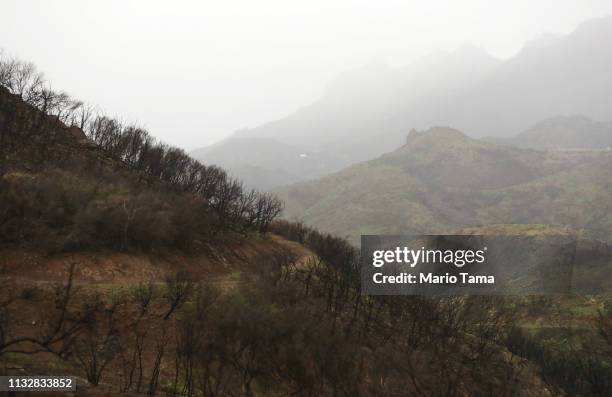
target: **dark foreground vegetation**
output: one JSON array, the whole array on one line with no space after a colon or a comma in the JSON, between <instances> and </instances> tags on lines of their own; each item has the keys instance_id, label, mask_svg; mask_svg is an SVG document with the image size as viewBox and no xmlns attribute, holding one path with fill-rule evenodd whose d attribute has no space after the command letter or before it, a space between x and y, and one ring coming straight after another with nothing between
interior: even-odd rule
<instances>
[{"instance_id":1,"label":"dark foreground vegetation","mask_svg":"<svg viewBox=\"0 0 612 397\"><path fill-rule=\"evenodd\" d=\"M195 162L182 151L157 142L144 130L95 113L92 108L50 89L31 65L4 58L0 63L0 199L0 249L29 249L47 258L59 253L120 251L149 254L162 251L207 252L236 240L271 239L271 233L306 247L312 255L301 256L287 246L272 246L268 251L246 259L237 287L223 290L208 280L205 274L183 270L135 284L100 286L75 283L80 264L71 261L64 284L20 282L4 274L6 263L1 263L0 320L0 372L9 373L19 364L33 373L73 374L89 385L80 391L181 396L367 396L610 395L610 351L612 347L612 314L602 309L591 326L591 344L573 343L565 350L557 349L548 335L530 334L516 326L524 309L511 299L490 297L427 298L423 297L368 297L360 294L358 251L345 240L322 233L299 223L275 220L283 205L273 196L247 189L220 169ZM534 300L537 309L548 304Z\"/></svg>"},{"instance_id":2,"label":"dark foreground vegetation","mask_svg":"<svg viewBox=\"0 0 612 397\"><path fill-rule=\"evenodd\" d=\"M4 357L17 354L58 357L62 370L83 376L90 384L109 387L115 391L131 391L152 395L159 391L172 395L344 395L406 395L407 389L416 395L449 395L487 394L490 389L509 396L526 387L512 356L505 356L498 340L508 318L493 307L493 302L479 299L443 301L421 299L379 300L366 299L347 283L337 283L341 275L330 267L313 262L298 270L290 254L281 251L253 260L250 276L236 292L223 294L183 273L168 277L163 284L139 284L111 297L83 289L77 290L69 283L56 289L56 301L44 299L54 291L32 289L18 292L3 308L2 335L11 335L11 320L28 304L47 313L37 335L2 339L0 354Z\"/></svg>"},{"instance_id":3,"label":"dark foreground vegetation","mask_svg":"<svg viewBox=\"0 0 612 397\"><path fill-rule=\"evenodd\" d=\"M0 177L0 236L5 242L35 241L58 249L89 246L125 249L131 246L142 248L180 246L184 248L198 245L221 232L254 230L265 233L271 220L282 210L282 203L272 195L249 190L218 167L206 166L191 158L183 151L158 142L143 129L96 113L93 107L71 98L67 94L54 91L32 64L10 59L0 59Z\"/></svg>"}]
</instances>

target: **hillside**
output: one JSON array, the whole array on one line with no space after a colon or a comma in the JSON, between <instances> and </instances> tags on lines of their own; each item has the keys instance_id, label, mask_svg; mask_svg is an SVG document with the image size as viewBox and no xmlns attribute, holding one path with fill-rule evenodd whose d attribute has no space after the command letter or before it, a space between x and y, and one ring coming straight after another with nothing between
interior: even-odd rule
<instances>
[{"instance_id":1,"label":"hillside","mask_svg":"<svg viewBox=\"0 0 612 397\"><path fill-rule=\"evenodd\" d=\"M562 114L581 114L596 120L608 120L612 117L610 80L607 76L612 63L612 17L586 21L568 35L548 38L529 43L516 55L504 61L496 60L481 49L466 47L449 54L431 56L402 68L393 68L379 64L372 64L346 74L331 83L321 99L282 119L239 132L225 141L229 145L237 144L231 158L220 152L216 162L222 166L229 166L236 157L245 159L240 165L243 171L263 160L251 161L235 139L247 137L265 137L279 143L301 146L306 150L335 155L341 167L371 159L400 146L410 128L424 129L434 125L448 125L474 136L510 137L529 128L539 121ZM335 163L321 162L317 177L338 170ZM282 153L276 153L277 163L272 169L283 170L284 158ZM311 177L311 173L298 173L292 182ZM213 147L207 155L215 157Z\"/></svg>"},{"instance_id":2,"label":"hillside","mask_svg":"<svg viewBox=\"0 0 612 397\"><path fill-rule=\"evenodd\" d=\"M491 141L501 144L524 148L545 149L567 149L606 150L612 147L612 123L595 121L584 116L558 116L537 123L532 127L516 136L509 138L503 138L491 139Z\"/></svg>"},{"instance_id":3,"label":"hillside","mask_svg":"<svg viewBox=\"0 0 612 397\"><path fill-rule=\"evenodd\" d=\"M600 238L608 239L612 220L609 216L612 180L608 171L612 165L612 154L605 152L586 152L540 151L499 146L470 138L458 131L448 128L433 128L423 132L413 132L404 146L377 159L355 165L315 181L299 183L277 191L286 204L285 217L291 219L295 217L326 231L349 237L356 242L360 234L444 233L465 227L489 224L532 223L551 224L583 229Z\"/></svg>"}]
</instances>

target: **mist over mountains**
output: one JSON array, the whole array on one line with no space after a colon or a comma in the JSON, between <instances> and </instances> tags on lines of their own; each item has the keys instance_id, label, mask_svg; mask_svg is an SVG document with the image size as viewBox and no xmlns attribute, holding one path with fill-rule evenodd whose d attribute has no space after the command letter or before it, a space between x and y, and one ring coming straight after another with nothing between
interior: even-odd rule
<instances>
[{"instance_id":1,"label":"mist over mountains","mask_svg":"<svg viewBox=\"0 0 612 397\"><path fill-rule=\"evenodd\" d=\"M523 149L497 145L468 137L459 131L442 126L423 131L410 133L406 144L396 150L369 161L360 163L316 180L298 183L277 190L286 205L285 218L302 220L324 231L348 237L356 244L361 234L441 234L452 233L461 228L491 224L543 224L569 226L579 230L583 229L599 238L608 238L612 222L612 203L609 199L612 192L612 152L605 150L543 150Z\"/></svg>"},{"instance_id":2,"label":"mist over mountains","mask_svg":"<svg viewBox=\"0 0 612 397\"><path fill-rule=\"evenodd\" d=\"M544 120L538 123L529 129L511 138L488 138L487 140L504 145L526 148L543 149L563 149L568 150L572 149L581 150L609 150L612 146L612 122L603 122L593 120L584 116L575 115L573 116L559 116Z\"/></svg>"},{"instance_id":3,"label":"mist over mountains","mask_svg":"<svg viewBox=\"0 0 612 397\"><path fill-rule=\"evenodd\" d=\"M410 128L425 129L435 125L447 125L465 132L472 137L508 138L526 130L542 120L560 116L580 114L595 120L612 120L612 79L609 72L612 61L612 16L585 22L567 36L545 35L526 44L521 52L508 60L500 61L479 48L465 47L446 55L436 54L402 68L392 68L375 62L360 69L345 73L329 85L321 99L282 119L251 129L242 130L219 144L192 152L197 158L223 166L251 185L268 188L324 175L354 163L370 159L401 146ZM266 150L258 153L262 140L255 147L253 138L265 139Z\"/></svg>"}]
</instances>

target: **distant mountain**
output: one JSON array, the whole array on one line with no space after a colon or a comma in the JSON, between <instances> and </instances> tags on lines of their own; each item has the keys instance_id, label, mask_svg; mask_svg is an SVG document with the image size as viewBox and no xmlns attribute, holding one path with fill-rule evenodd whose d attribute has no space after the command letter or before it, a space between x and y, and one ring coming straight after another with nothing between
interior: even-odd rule
<instances>
[{"instance_id":1,"label":"distant mountain","mask_svg":"<svg viewBox=\"0 0 612 397\"><path fill-rule=\"evenodd\" d=\"M500 62L486 53L483 49L466 46L448 55L436 54L403 68L393 69L379 63L372 63L360 69L345 73L329 85L322 98L313 104L303 108L286 118L272 122L251 130L242 130L240 136L262 136L273 137L282 141L313 146L338 146L357 141L368 141L385 133L406 133L411 125L394 126L392 122L397 115L408 109L416 109L444 97L459 93L473 85L498 66Z\"/></svg>"},{"instance_id":2,"label":"distant mountain","mask_svg":"<svg viewBox=\"0 0 612 397\"><path fill-rule=\"evenodd\" d=\"M285 144L273 138L261 137L237 137L220 142L212 146L194 151L191 155L208 163L219 165L241 179L249 186L267 189L305 179L318 177L331 170L338 170L347 163L332 154L315 151L302 145Z\"/></svg>"},{"instance_id":3,"label":"distant mountain","mask_svg":"<svg viewBox=\"0 0 612 397\"><path fill-rule=\"evenodd\" d=\"M366 160L398 147L405 139L408 129L395 127L389 123L402 107L411 104L416 108L422 103L434 102L436 97L450 91L457 92L468 86L483 74L495 67L499 62L480 49L465 47L450 55L433 55L402 69L393 69L379 63L372 63L363 68L345 73L329 85L322 98L313 104L302 108L286 118L268 123L254 129L241 130L219 144L191 152L194 157L235 171L238 176L260 188L270 188L269 183L262 184L250 174L253 169L265 170L269 181L277 181L273 186L278 186L325 175L357 162ZM309 166L309 172L304 173L300 167L294 167L293 161L286 162L285 145L292 146L291 153L301 152L316 153L322 158L317 165ZM259 153L242 140L248 138L266 139L270 147Z\"/></svg>"},{"instance_id":4,"label":"distant mountain","mask_svg":"<svg viewBox=\"0 0 612 397\"><path fill-rule=\"evenodd\" d=\"M463 95L460 101L450 104L439 123L449 124L477 136L491 134L498 137L509 136L524 130L541 120L563 114L579 114L598 120L612 120L612 80L609 76L609 71L612 66L612 16L585 22L569 35L556 38L548 37L527 44L519 54L503 63L491 74Z\"/></svg>"},{"instance_id":5,"label":"distant mountain","mask_svg":"<svg viewBox=\"0 0 612 397\"><path fill-rule=\"evenodd\" d=\"M518 147L540 149L605 149L612 148L612 122L599 122L583 116L560 116L544 120L527 130L512 138L502 138L492 139L493 142Z\"/></svg>"},{"instance_id":6,"label":"distant mountain","mask_svg":"<svg viewBox=\"0 0 612 397\"><path fill-rule=\"evenodd\" d=\"M612 203L609 199L612 195L612 152L540 151L499 146L471 138L456 130L448 128L434 128L423 132L413 132L404 146L373 160L357 164L315 181L300 183L277 190L286 204L286 217L301 219L325 231L347 236L356 242L360 234L445 233L466 227L490 224L534 223L566 226L588 230L597 237L609 238L612 227Z\"/></svg>"},{"instance_id":7,"label":"distant mountain","mask_svg":"<svg viewBox=\"0 0 612 397\"><path fill-rule=\"evenodd\" d=\"M425 129L432 125L449 125L476 136L508 137L525 130L539 121L561 114L581 114L597 120L612 120L612 80L609 72L612 68L612 16L585 22L569 35L563 36L546 35L530 42L515 56L505 61L496 60L480 48L466 47L446 55L437 54L403 68L392 68L376 63L342 75L329 86L321 99L282 119L237 133L225 142L231 143L238 137L264 137L286 144L300 146L312 151L333 155L337 160L314 167L320 175L334 171L338 165L343 166L373 158L400 145L411 128ZM273 169L285 169L281 153L277 153L278 160ZM218 163L228 167L229 159L219 154ZM244 159L239 168L259 166ZM313 177L299 172L292 181ZM239 151L233 156L242 157Z\"/></svg>"}]
</instances>

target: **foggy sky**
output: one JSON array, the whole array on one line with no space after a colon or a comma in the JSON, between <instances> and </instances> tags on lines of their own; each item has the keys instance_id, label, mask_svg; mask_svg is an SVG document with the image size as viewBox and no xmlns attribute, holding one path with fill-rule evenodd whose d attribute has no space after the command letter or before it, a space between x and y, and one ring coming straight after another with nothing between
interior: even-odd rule
<instances>
[{"instance_id":1,"label":"foggy sky","mask_svg":"<svg viewBox=\"0 0 612 397\"><path fill-rule=\"evenodd\" d=\"M378 59L396 67L434 52L449 51L466 44L481 46L496 57L507 58L518 52L525 42L545 32L568 33L585 19L612 14L612 3L608 0L467 0L429 1L268 0L176 1L126 0L119 1L5 0L0 8L0 48L22 59L35 62L57 89L65 90L75 97L98 104L108 113L129 121L139 121L156 137L189 150L212 143L243 127L252 127L284 116L316 99L329 81L344 71Z\"/></svg>"}]
</instances>

